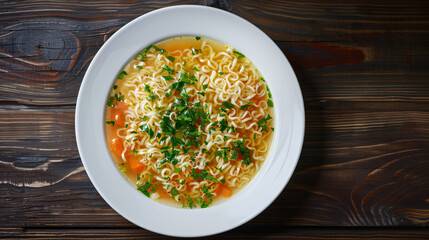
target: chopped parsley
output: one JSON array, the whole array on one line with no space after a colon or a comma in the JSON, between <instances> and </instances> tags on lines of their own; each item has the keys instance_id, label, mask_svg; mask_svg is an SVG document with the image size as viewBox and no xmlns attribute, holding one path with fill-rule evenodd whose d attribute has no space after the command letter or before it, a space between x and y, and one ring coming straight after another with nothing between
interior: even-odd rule
<instances>
[{"instance_id":1,"label":"chopped parsley","mask_svg":"<svg viewBox=\"0 0 429 240\"><path fill-rule=\"evenodd\" d=\"M140 71L142 68L142 66L136 66L136 70L137 69Z\"/></svg>"},{"instance_id":2,"label":"chopped parsley","mask_svg":"<svg viewBox=\"0 0 429 240\"><path fill-rule=\"evenodd\" d=\"M174 74L175 72L176 71L172 68L166 65L165 65L161 68L163 69L162 72L166 71L170 74Z\"/></svg>"},{"instance_id":3,"label":"chopped parsley","mask_svg":"<svg viewBox=\"0 0 429 240\"><path fill-rule=\"evenodd\" d=\"M118 76L118 79L123 79L124 75L128 75L126 71L122 71Z\"/></svg>"},{"instance_id":4,"label":"chopped parsley","mask_svg":"<svg viewBox=\"0 0 429 240\"><path fill-rule=\"evenodd\" d=\"M106 121L106 124L112 124L113 127L115 125L115 121Z\"/></svg>"},{"instance_id":5,"label":"chopped parsley","mask_svg":"<svg viewBox=\"0 0 429 240\"><path fill-rule=\"evenodd\" d=\"M250 105L251 108L250 104L254 104L256 102L247 102L247 103L241 106L240 109L243 110L247 110Z\"/></svg>"},{"instance_id":6,"label":"chopped parsley","mask_svg":"<svg viewBox=\"0 0 429 240\"><path fill-rule=\"evenodd\" d=\"M138 182L137 186L137 190L141 191L141 192L149 198L150 198L150 194L147 190L152 186L154 186L148 182L150 181L148 181L143 184L139 184Z\"/></svg>"},{"instance_id":7,"label":"chopped parsley","mask_svg":"<svg viewBox=\"0 0 429 240\"><path fill-rule=\"evenodd\" d=\"M176 59L172 56L167 56L168 59L172 62L176 61L174 60Z\"/></svg>"},{"instance_id":8,"label":"chopped parsley","mask_svg":"<svg viewBox=\"0 0 429 240\"><path fill-rule=\"evenodd\" d=\"M245 55L237 51L234 51L232 52L238 55L238 59L246 57L245 56Z\"/></svg>"},{"instance_id":9,"label":"chopped parsley","mask_svg":"<svg viewBox=\"0 0 429 240\"><path fill-rule=\"evenodd\" d=\"M227 108L225 109L230 109L234 108L234 106L231 102L227 101L223 102L221 106Z\"/></svg>"},{"instance_id":10,"label":"chopped parsley","mask_svg":"<svg viewBox=\"0 0 429 240\"><path fill-rule=\"evenodd\" d=\"M218 72L219 75L223 75L225 73L223 72Z\"/></svg>"},{"instance_id":11,"label":"chopped parsley","mask_svg":"<svg viewBox=\"0 0 429 240\"><path fill-rule=\"evenodd\" d=\"M197 41L201 39L201 37L197 36L195 38Z\"/></svg>"},{"instance_id":12,"label":"chopped parsley","mask_svg":"<svg viewBox=\"0 0 429 240\"><path fill-rule=\"evenodd\" d=\"M137 156L138 152L138 151L134 149L133 152L134 156Z\"/></svg>"},{"instance_id":13,"label":"chopped parsley","mask_svg":"<svg viewBox=\"0 0 429 240\"><path fill-rule=\"evenodd\" d=\"M267 100L267 105L272 108L274 105L273 106L273 101L270 99Z\"/></svg>"},{"instance_id":14,"label":"chopped parsley","mask_svg":"<svg viewBox=\"0 0 429 240\"><path fill-rule=\"evenodd\" d=\"M171 191L171 195L174 200L175 198L175 196L179 194L178 190L174 187Z\"/></svg>"},{"instance_id":15,"label":"chopped parsley","mask_svg":"<svg viewBox=\"0 0 429 240\"><path fill-rule=\"evenodd\" d=\"M199 71L194 65L193 70L198 72Z\"/></svg>"},{"instance_id":16,"label":"chopped parsley","mask_svg":"<svg viewBox=\"0 0 429 240\"><path fill-rule=\"evenodd\" d=\"M266 118L263 118L257 122L258 126L262 127L262 131L267 131L267 121L273 118L268 114Z\"/></svg>"},{"instance_id":17,"label":"chopped parsley","mask_svg":"<svg viewBox=\"0 0 429 240\"><path fill-rule=\"evenodd\" d=\"M175 79L173 77L169 76L162 76L165 80L169 81Z\"/></svg>"},{"instance_id":18,"label":"chopped parsley","mask_svg":"<svg viewBox=\"0 0 429 240\"><path fill-rule=\"evenodd\" d=\"M119 87L116 85L114 85L113 88L115 90Z\"/></svg>"}]
</instances>

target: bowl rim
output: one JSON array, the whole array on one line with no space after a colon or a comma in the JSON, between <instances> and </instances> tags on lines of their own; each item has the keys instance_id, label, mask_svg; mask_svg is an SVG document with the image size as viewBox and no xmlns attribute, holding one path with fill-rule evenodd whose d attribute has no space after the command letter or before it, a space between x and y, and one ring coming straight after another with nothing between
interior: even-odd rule
<instances>
[{"instance_id":1,"label":"bowl rim","mask_svg":"<svg viewBox=\"0 0 429 240\"><path fill-rule=\"evenodd\" d=\"M305 121L304 103L300 87L295 74L287 59L279 48L265 33L248 21L232 13L211 7L195 5L179 5L155 10L136 18L121 28L108 39L99 50L91 62L86 72L80 88L76 104L75 125L76 140L80 156L86 172L97 191L110 206L123 217L141 227L160 234L183 237L201 237L220 233L232 229L249 221L266 209L278 196L283 190L289 181L296 166L301 152L304 139ZM150 208L158 208L160 216L166 216L171 211L174 216L183 216L187 219L194 219L206 216L216 216L218 210L224 208L225 203L203 209L195 209L189 210L172 208L141 197L138 193L119 173L111 158L101 170L96 170L93 161L101 161L97 159L108 150L104 138L103 146L98 146L102 143L95 142L96 148L101 151L98 153L94 150L88 150L89 138L94 138L100 140L100 136L88 136L91 131L100 132L100 126L92 125L93 130L90 123L98 124L104 127L104 121L99 121L100 109L87 109L96 103L86 104L85 100L91 99L90 95L96 88L94 81L100 82L97 72L102 66L106 66L106 61L115 61L112 59L131 59L137 52L150 44L158 42L164 38L155 38L142 44L139 48L133 45L134 50L124 50L129 55L124 57L124 53L118 53L111 49L118 41L124 40L122 36L128 34L138 26L144 25L154 19L158 19L172 14L179 18L182 13L196 12L202 23L208 23L220 17L232 21L231 23L244 28L238 33L256 38L265 44L263 47L280 62L277 66L283 67L287 73L287 82L295 91L291 92L291 96L282 96L278 89L271 89L275 106L275 129L272 149L270 154L257 175L240 193L227 201L228 210L236 209L240 211L249 210L249 206L240 206L240 201L249 197L249 188L261 190L261 186L268 183L261 183L262 176L275 166L282 169L274 173L278 175L265 180L278 187L269 192L269 199L264 199L265 190L251 196L258 208L249 213L240 213L240 217L235 217L229 212L220 216L230 223L218 226L215 221L209 222L217 226L212 228L201 226L200 231L193 231L181 225L167 230L162 226L163 222L155 218L153 223L148 224L131 210L127 208L128 204L135 204L150 211ZM109 180L102 180L102 172L109 173L109 178L116 179L119 186L119 192L126 194L125 207L118 205L118 200L105 186ZM103 102L103 113L108 94L118 72L114 69L122 68L128 61L119 64L120 66L108 71L117 72L111 76L110 82L105 84L108 88L99 85L100 91L94 97L97 103ZM231 45L222 37L217 37L206 31L201 35L194 31L185 31L190 34L168 33L172 37L182 35L195 35L210 38ZM281 126L276 117L285 115L284 110L292 114L290 119L283 119L291 132L286 138L279 133L287 133L286 126ZM277 100L284 99L289 99L293 96L292 109L287 109ZM242 47L245 51L241 51L241 44L231 44L246 55L251 56L256 55ZM287 145L287 149L280 149L278 155L273 155L273 149L278 149ZM270 87L275 80L271 80L262 72ZM251 59L260 71L257 61ZM279 143L280 136L283 140L284 146ZM139 203L134 200L142 198ZM285 163L287 159L288 165L286 169ZM239 43L238 39L231 42ZM281 112L278 105L282 106ZM117 172L111 172L112 168ZM102 59L105 56L108 60ZM211 31L220 31L211 29ZM281 162L284 158L285 162Z\"/></svg>"}]
</instances>

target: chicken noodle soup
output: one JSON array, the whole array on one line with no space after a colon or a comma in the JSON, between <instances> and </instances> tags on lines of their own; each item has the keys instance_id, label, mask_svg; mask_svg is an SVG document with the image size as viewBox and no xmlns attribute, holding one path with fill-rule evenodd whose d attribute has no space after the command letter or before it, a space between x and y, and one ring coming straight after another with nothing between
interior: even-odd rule
<instances>
[{"instance_id":1,"label":"chicken noodle soup","mask_svg":"<svg viewBox=\"0 0 429 240\"><path fill-rule=\"evenodd\" d=\"M185 208L205 208L222 199L229 198L253 179L262 166L269 151L273 134L272 96L264 79L249 59L234 48L207 38L197 37L175 37L152 45L142 51L128 63L118 76L107 101L105 121L106 136L110 151L120 170L137 189L151 199Z\"/></svg>"}]
</instances>

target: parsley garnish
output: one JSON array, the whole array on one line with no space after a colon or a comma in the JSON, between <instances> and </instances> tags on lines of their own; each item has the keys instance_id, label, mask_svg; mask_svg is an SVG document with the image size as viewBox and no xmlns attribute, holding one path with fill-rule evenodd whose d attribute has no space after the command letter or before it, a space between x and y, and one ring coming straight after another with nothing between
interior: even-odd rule
<instances>
[{"instance_id":1,"label":"parsley garnish","mask_svg":"<svg viewBox=\"0 0 429 240\"><path fill-rule=\"evenodd\" d=\"M272 108L273 106L273 101L270 99L267 100L267 105Z\"/></svg>"},{"instance_id":2,"label":"parsley garnish","mask_svg":"<svg viewBox=\"0 0 429 240\"><path fill-rule=\"evenodd\" d=\"M124 75L128 75L127 72L123 71L119 74L118 79L123 79Z\"/></svg>"},{"instance_id":3,"label":"parsley garnish","mask_svg":"<svg viewBox=\"0 0 429 240\"><path fill-rule=\"evenodd\" d=\"M225 109L230 109L234 108L234 106L231 102L227 101L223 102L221 106L227 108Z\"/></svg>"},{"instance_id":4,"label":"parsley garnish","mask_svg":"<svg viewBox=\"0 0 429 240\"><path fill-rule=\"evenodd\" d=\"M142 68L142 66L136 66L136 68L140 71Z\"/></svg>"},{"instance_id":5,"label":"parsley garnish","mask_svg":"<svg viewBox=\"0 0 429 240\"><path fill-rule=\"evenodd\" d=\"M168 59L172 62L176 61L174 60L176 59L172 56L167 56Z\"/></svg>"},{"instance_id":6,"label":"parsley garnish","mask_svg":"<svg viewBox=\"0 0 429 240\"><path fill-rule=\"evenodd\" d=\"M172 68L166 65L165 65L161 68L163 69L162 72L165 71L166 71L170 74L174 74L175 72L176 71Z\"/></svg>"},{"instance_id":7,"label":"parsley garnish","mask_svg":"<svg viewBox=\"0 0 429 240\"><path fill-rule=\"evenodd\" d=\"M223 75L225 73L223 72L218 72L219 75Z\"/></svg>"},{"instance_id":8,"label":"parsley garnish","mask_svg":"<svg viewBox=\"0 0 429 240\"><path fill-rule=\"evenodd\" d=\"M116 85L114 85L113 88L115 90L119 87Z\"/></svg>"},{"instance_id":9,"label":"parsley garnish","mask_svg":"<svg viewBox=\"0 0 429 240\"><path fill-rule=\"evenodd\" d=\"M173 77L169 76L162 76L165 80L169 81L175 79Z\"/></svg>"},{"instance_id":10,"label":"parsley garnish","mask_svg":"<svg viewBox=\"0 0 429 240\"><path fill-rule=\"evenodd\" d=\"M137 188L138 186L137 190L141 191L141 192L149 198L150 198L150 194L147 190L153 185L148 182L150 181L146 181L144 185L142 184L137 184Z\"/></svg>"},{"instance_id":11,"label":"parsley garnish","mask_svg":"<svg viewBox=\"0 0 429 240\"><path fill-rule=\"evenodd\" d=\"M237 51L233 51L233 53L237 54L239 59L242 58L246 57L245 56L245 55Z\"/></svg>"},{"instance_id":12,"label":"parsley garnish","mask_svg":"<svg viewBox=\"0 0 429 240\"><path fill-rule=\"evenodd\" d=\"M254 104L256 102L247 102L247 103L241 106L240 109L243 110L247 110L250 104Z\"/></svg>"},{"instance_id":13,"label":"parsley garnish","mask_svg":"<svg viewBox=\"0 0 429 240\"><path fill-rule=\"evenodd\" d=\"M268 114L267 117L262 119L257 122L257 123L261 128L262 126L262 131L267 131L267 121L273 118Z\"/></svg>"},{"instance_id":14,"label":"parsley garnish","mask_svg":"<svg viewBox=\"0 0 429 240\"><path fill-rule=\"evenodd\" d=\"M134 156L137 156L138 151L134 149L133 152Z\"/></svg>"},{"instance_id":15,"label":"parsley garnish","mask_svg":"<svg viewBox=\"0 0 429 240\"><path fill-rule=\"evenodd\" d=\"M171 191L171 195L174 200L175 198L175 196L179 194L178 190L174 187Z\"/></svg>"},{"instance_id":16,"label":"parsley garnish","mask_svg":"<svg viewBox=\"0 0 429 240\"><path fill-rule=\"evenodd\" d=\"M225 184L226 180L225 182L225 179L222 179L220 182L223 184Z\"/></svg>"},{"instance_id":17,"label":"parsley garnish","mask_svg":"<svg viewBox=\"0 0 429 240\"><path fill-rule=\"evenodd\" d=\"M198 72L199 71L194 65L193 70Z\"/></svg>"},{"instance_id":18,"label":"parsley garnish","mask_svg":"<svg viewBox=\"0 0 429 240\"><path fill-rule=\"evenodd\" d=\"M211 203L213 199L210 199L210 201L206 203L205 201L202 203L201 208L205 208L209 206Z\"/></svg>"},{"instance_id":19,"label":"parsley garnish","mask_svg":"<svg viewBox=\"0 0 429 240\"><path fill-rule=\"evenodd\" d=\"M115 125L115 121L106 121L106 124L112 124L113 127Z\"/></svg>"},{"instance_id":20,"label":"parsley garnish","mask_svg":"<svg viewBox=\"0 0 429 240\"><path fill-rule=\"evenodd\" d=\"M195 37L197 41L201 39L201 37L197 36Z\"/></svg>"},{"instance_id":21,"label":"parsley garnish","mask_svg":"<svg viewBox=\"0 0 429 240\"><path fill-rule=\"evenodd\" d=\"M203 90L206 90L208 86L208 84L206 84L202 86Z\"/></svg>"}]
</instances>

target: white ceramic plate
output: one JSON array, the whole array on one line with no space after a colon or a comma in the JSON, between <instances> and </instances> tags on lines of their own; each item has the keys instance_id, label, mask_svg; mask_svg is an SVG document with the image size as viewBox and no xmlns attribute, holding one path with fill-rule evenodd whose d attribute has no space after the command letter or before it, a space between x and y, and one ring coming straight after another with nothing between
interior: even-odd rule
<instances>
[{"instance_id":1,"label":"white ceramic plate","mask_svg":"<svg viewBox=\"0 0 429 240\"><path fill-rule=\"evenodd\" d=\"M107 203L121 215L138 226L165 235L185 237L193 237L211 235L232 229L252 219L270 205L282 191L291 177L298 160L303 142L304 130L304 111L302 95L295 75L289 63L282 52L270 38L251 23L231 13L210 7L196 6L174 6L153 11L134 20L117 31L101 48L92 61L85 75L78 96L75 122L76 137L80 155L87 173L97 190ZM110 155L106 143L104 129L104 116L107 97L117 75L133 56L151 44L170 37L186 35L208 37L232 46L247 56L257 67L267 81L273 95L275 118L275 135L271 151L263 167L255 178L246 188L224 203L203 209L180 209L163 205L146 197L134 188L120 173Z\"/></svg>"}]
</instances>

